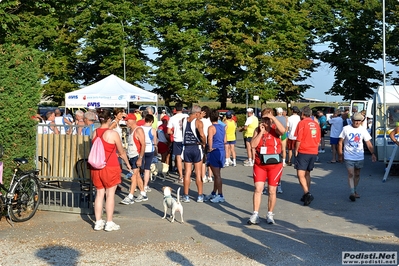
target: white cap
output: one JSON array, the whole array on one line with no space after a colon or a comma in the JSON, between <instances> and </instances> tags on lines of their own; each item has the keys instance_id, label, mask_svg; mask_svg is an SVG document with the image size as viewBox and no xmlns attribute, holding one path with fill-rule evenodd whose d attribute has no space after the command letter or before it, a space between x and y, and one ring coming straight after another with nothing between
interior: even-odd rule
<instances>
[{"instance_id":1,"label":"white cap","mask_svg":"<svg viewBox=\"0 0 399 266\"><path fill-rule=\"evenodd\" d=\"M276 112L279 113L283 113L283 109L281 107L277 107L279 108L276 108Z\"/></svg>"},{"instance_id":2,"label":"white cap","mask_svg":"<svg viewBox=\"0 0 399 266\"><path fill-rule=\"evenodd\" d=\"M249 108L245 111L252 113L253 113L253 109L251 108Z\"/></svg>"},{"instance_id":3,"label":"white cap","mask_svg":"<svg viewBox=\"0 0 399 266\"><path fill-rule=\"evenodd\" d=\"M94 110L97 109L93 106L89 106L88 109L90 110Z\"/></svg>"}]
</instances>

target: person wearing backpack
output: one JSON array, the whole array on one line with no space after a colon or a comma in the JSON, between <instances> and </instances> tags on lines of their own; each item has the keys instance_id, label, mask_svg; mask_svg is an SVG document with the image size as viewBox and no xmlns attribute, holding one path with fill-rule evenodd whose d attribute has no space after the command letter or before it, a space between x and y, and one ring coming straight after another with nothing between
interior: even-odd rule
<instances>
[{"instance_id":1,"label":"person wearing backpack","mask_svg":"<svg viewBox=\"0 0 399 266\"><path fill-rule=\"evenodd\" d=\"M106 166L101 169L95 169L91 166L91 176L93 184L97 191L94 206L95 216L96 220L94 228L96 231L101 230L110 231L119 230L121 227L113 222L113 215L115 204L115 193L117 185L121 183L121 169L118 160L117 152L125 163L129 171L133 171L125 151L122 146L121 140L118 133L113 130L108 130L111 122L111 114L109 110L103 109L98 109L98 117L101 125L93 134L93 144L99 136L101 139L105 150ZM103 202L106 195L105 211L106 209L106 223L102 218Z\"/></svg>"}]
</instances>

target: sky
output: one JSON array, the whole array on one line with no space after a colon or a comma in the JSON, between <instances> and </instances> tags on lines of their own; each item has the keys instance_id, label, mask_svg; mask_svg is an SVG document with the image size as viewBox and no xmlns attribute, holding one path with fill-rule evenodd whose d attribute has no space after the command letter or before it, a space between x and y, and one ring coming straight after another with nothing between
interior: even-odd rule
<instances>
[{"instance_id":1,"label":"sky","mask_svg":"<svg viewBox=\"0 0 399 266\"><path fill-rule=\"evenodd\" d=\"M329 68L328 64L322 64L317 68L317 72L314 72L304 83L308 84L314 87L306 91L303 95L306 98L312 98L328 102L341 102L343 97L341 96L336 96L326 95L325 92L329 90L332 86L334 81L334 70Z\"/></svg>"},{"instance_id":2,"label":"sky","mask_svg":"<svg viewBox=\"0 0 399 266\"><path fill-rule=\"evenodd\" d=\"M328 64L323 63L318 67L316 72L312 73L311 77L304 81L304 83L312 85L313 87L305 92L302 97L308 98L312 98L327 102L342 102L342 96L334 96L324 94L332 87L334 80L334 70L330 68ZM327 47L329 46L321 44L323 45L317 45L315 48L316 51L322 51L329 48ZM394 71L398 71L399 69L389 64L386 64L387 72ZM382 60L378 61L374 67L378 70L383 71ZM152 48L147 48L146 50L150 57L154 57L153 53L156 51ZM149 90L152 87L145 83L144 88ZM386 83L390 86L391 84ZM382 80L381 83L382 86Z\"/></svg>"},{"instance_id":3,"label":"sky","mask_svg":"<svg viewBox=\"0 0 399 266\"><path fill-rule=\"evenodd\" d=\"M329 90L333 84L334 80L334 70L329 68L328 64L321 64L317 71L313 73L311 77L304 82L315 87L308 90L302 95L306 98L313 98L328 102L342 102L342 96L336 96L326 95L325 92ZM387 73L394 71L399 71L399 68L392 65L386 63L386 69ZM383 64L381 59L380 61L373 65L376 70L383 71ZM394 85L386 81L386 85ZM381 80L380 84L383 85L383 81Z\"/></svg>"}]
</instances>

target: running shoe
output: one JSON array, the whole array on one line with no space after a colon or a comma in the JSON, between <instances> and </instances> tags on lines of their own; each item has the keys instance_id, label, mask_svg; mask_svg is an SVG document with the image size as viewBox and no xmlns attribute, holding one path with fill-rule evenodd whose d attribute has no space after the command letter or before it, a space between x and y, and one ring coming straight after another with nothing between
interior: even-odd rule
<instances>
[{"instance_id":1,"label":"running shoe","mask_svg":"<svg viewBox=\"0 0 399 266\"><path fill-rule=\"evenodd\" d=\"M225 202L225 198L223 196L217 195L215 197L210 199L211 202L214 203L220 203Z\"/></svg>"},{"instance_id":2,"label":"running shoe","mask_svg":"<svg viewBox=\"0 0 399 266\"><path fill-rule=\"evenodd\" d=\"M254 215L253 213L247 222L247 224L251 225L258 224L259 224L259 215L254 213Z\"/></svg>"},{"instance_id":3,"label":"running shoe","mask_svg":"<svg viewBox=\"0 0 399 266\"><path fill-rule=\"evenodd\" d=\"M204 196L203 195L199 195L197 198L197 203L201 203L204 202Z\"/></svg>"},{"instance_id":4,"label":"running shoe","mask_svg":"<svg viewBox=\"0 0 399 266\"><path fill-rule=\"evenodd\" d=\"M351 194L349 197L349 198L352 202L356 201L356 197L355 194Z\"/></svg>"},{"instance_id":5,"label":"running shoe","mask_svg":"<svg viewBox=\"0 0 399 266\"><path fill-rule=\"evenodd\" d=\"M216 197L216 193L215 195L211 194L208 194L210 195L206 195L204 198L204 201L208 201Z\"/></svg>"},{"instance_id":6,"label":"running shoe","mask_svg":"<svg viewBox=\"0 0 399 266\"><path fill-rule=\"evenodd\" d=\"M266 220L268 224L275 224L274 217L273 219L274 214L269 212L266 216Z\"/></svg>"},{"instance_id":7,"label":"running shoe","mask_svg":"<svg viewBox=\"0 0 399 266\"><path fill-rule=\"evenodd\" d=\"M314 199L313 195L309 192L305 194L304 197L304 206L308 206L313 200Z\"/></svg>"},{"instance_id":8,"label":"running shoe","mask_svg":"<svg viewBox=\"0 0 399 266\"><path fill-rule=\"evenodd\" d=\"M149 200L148 199L148 197L147 196L143 196L141 193L135 200L135 202L140 202Z\"/></svg>"},{"instance_id":9,"label":"running shoe","mask_svg":"<svg viewBox=\"0 0 399 266\"><path fill-rule=\"evenodd\" d=\"M107 222L105 226L104 230L109 232L110 231L115 231L120 229L120 226L116 224L112 221L111 222Z\"/></svg>"},{"instance_id":10,"label":"running shoe","mask_svg":"<svg viewBox=\"0 0 399 266\"><path fill-rule=\"evenodd\" d=\"M100 220L96 221L94 226L94 230L99 231L99 230L103 230L105 226L105 221L103 220Z\"/></svg>"},{"instance_id":11,"label":"running shoe","mask_svg":"<svg viewBox=\"0 0 399 266\"><path fill-rule=\"evenodd\" d=\"M188 195L184 195L183 194L182 199L181 201L185 203L189 203L190 201L190 199Z\"/></svg>"},{"instance_id":12,"label":"running shoe","mask_svg":"<svg viewBox=\"0 0 399 266\"><path fill-rule=\"evenodd\" d=\"M133 199L131 199L127 196L119 203L127 205L132 204L134 204L135 201L133 196Z\"/></svg>"},{"instance_id":13,"label":"running shoe","mask_svg":"<svg viewBox=\"0 0 399 266\"><path fill-rule=\"evenodd\" d=\"M251 160L250 162L244 163L244 166L252 167L253 166L253 162Z\"/></svg>"}]
</instances>

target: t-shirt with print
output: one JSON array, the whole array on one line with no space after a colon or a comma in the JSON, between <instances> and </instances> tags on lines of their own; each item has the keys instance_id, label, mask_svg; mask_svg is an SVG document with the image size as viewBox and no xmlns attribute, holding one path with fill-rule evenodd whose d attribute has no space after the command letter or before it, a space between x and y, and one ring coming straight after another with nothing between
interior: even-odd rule
<instances>
[{"instance_id":1,"label":"t-shirt with print","mask_svg":"<svg viewBox=\"0 0 399 266\"><path fill-rule=\"evenodd\" d=\"M300 142L300 146L299 147L298 152L304 154L309 154L318 155L318 148L321 136L320 126L317 122L313 120L309 117L307 117L299 122L296 128L295 134L296 140Z\"/></svg>"},{"instance_id":2,"label":"t-shirt with print","mask_svg":"<svg viewBox=\"0 0 399 266\"><path fill-rule=\"evenodd\" d=\"M343 146L344 152L344 160L353 160L355 161L364 160L364 155L363 140L368 141L372 139L366 128L362 126L355 128L350 125L344 127L339 137L344 139L344 148Z\"/></svg>"}]
</instances>

